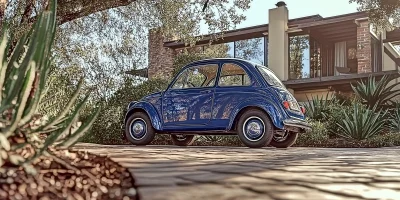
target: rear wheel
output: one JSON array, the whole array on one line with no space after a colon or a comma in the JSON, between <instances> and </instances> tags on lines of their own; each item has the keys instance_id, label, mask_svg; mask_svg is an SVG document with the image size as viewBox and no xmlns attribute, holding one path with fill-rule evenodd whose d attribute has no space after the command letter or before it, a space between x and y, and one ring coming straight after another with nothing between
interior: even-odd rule
<instances>
[{"instance_id":1,"label":"rear wheel","mask_svg":"<svg viewBox=\"0 0 400 200\"><path fill-rule=\"evenodd\" d=\"M293 132L289 132L287 130L284 134L280 135L274 135L274 136L270 144L272 146L278 148L287 148L291 146L296 142L298 135L298 133Z\"/></svg>"},{"instance_id":2,"label":"rear wheel","mask_svg":"<svg viewBox=\"0 0 400 200\"><path fill-rule=\"evenodd\" d=\"M138 113L133 113L128 119L126 123L125 129L125 133L126 137L132 144L137 145L146 145L148 144L154 139L155 135L155 131L148 116L145 113L141 112L136 112Z\"/></svg>"},{"instance_id":3,"label":"rear wheel","mask_svg":"<svg viewBox=\"0 0 400 200\"><path fill-rule=\"evenodd\" d=\"M174 145L181 146L187 146L192 145L195 140L195 136L193 135L171 135L171 138Z\"/></svg>"},{"instance_id":4,"label":"rear wheel","mask_svg":"<svg viewBox=\"0 0 400 200\"><path fill-rule=\"evenodd\" d=\"M267 115L263 112L259 110L252 109L245 112L240 118L238 122L237 127L238 135L241 141L247 146L251 148L260 148L268 145L271 141L274 133L274 129L272 123Z\"/></svg>"}]
</instances>

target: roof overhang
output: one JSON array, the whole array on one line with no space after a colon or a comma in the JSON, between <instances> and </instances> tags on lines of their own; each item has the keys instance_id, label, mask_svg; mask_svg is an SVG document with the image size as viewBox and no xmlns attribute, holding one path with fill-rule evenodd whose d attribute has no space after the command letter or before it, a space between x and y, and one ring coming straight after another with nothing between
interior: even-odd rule
<instances>
[{"instance_id":1,"label":"roof overhang","mask_svg":"<svg viewBox=\"0 0 400 200\"><path fill-rule=\"evenodd\" d=\"M129 74L130 75L142 77L144 78L148 78L148 68L144 68L140 69L137 69L126 71L125 74Z\"/></svg>"},{"instance_id":2,"label":"roof overhang","mask_svg":"<svg viewBox=\"0 0 400 200\"><path fill-rule=\"evenodd\" d=\"M262 25L249 27L228 31L221 33L211 34L199 36L200 39L196 42L196 45L204 45L209 44L211 40L213 44L217 44L226 43L253 38L264 37L268 35L268 24L264 24ZM300 24L314 22L322 19L321 15L313 15L311 16L289 20L288 25L289 30L288 31L289 35L298 34L303 31L296 27ZM186 46L184 42L177 40L173 40L175 41L170 41L164 42L164 47L167 47L175 49L182 48ZM223 36L220 39L219 36Z\"/></svg>"},{"instance_id":3,"label":"roof overhang","mask_svg":"<svg viewBox=\"0 0 400 200\"><path fill-rule=\"evenodd\" d=\"M386 38L383 42L385 43L390 42L400 43L400 28L398 28L392 31L388 31L386 34Z\"/></svg>"},{"instance_id":4,"label":"roof overhang","mask_svg":"<svg viewBox=\"0 0 400 200\"><path fill-rule=\"evenodd\" d=\"M375 77L379 80L381 78L385 75L391 76L396 78L400 76L399 70L390 70L392 71L374 72L370 73L354 74L335 76L324 77L316 78L310 78L293 80L283 81L287 88L292 89L296 91L308 90L321 89L333 87L338 87L345 86L349 87L351 83L354 83L361 80L364 80L371 76Z\"/></svg>"},{"instance_id":5,"label":"roof overhang","mask_svg":"<svg viewBox=\"0 0 400 200\"><path fill-rule=\"evenodd\" d=\"M310 30L319 30L329 29L339 30L343 27L332 27L335 25L341 24L353 28L357 27L356 21L367 19L369 13L363 12L357 12L348 14L325 18L324 18L319 15L314 15L306 17L293 19L289 20L288 25L288 32L289 36L303 35L308 34ZM196 46L199 45L206 45L210 43L210 41L214 44L228 43L230 42L261 37L264 37L268 35L268 24L261 25L255 26L229 31L222 33L211 34L207 35L199 36L199 40L196 42ZM164 47L168 47L174 49L184 48L186 46L184 42L177 40L164 42Z\"/></svg>"}]
</instances>

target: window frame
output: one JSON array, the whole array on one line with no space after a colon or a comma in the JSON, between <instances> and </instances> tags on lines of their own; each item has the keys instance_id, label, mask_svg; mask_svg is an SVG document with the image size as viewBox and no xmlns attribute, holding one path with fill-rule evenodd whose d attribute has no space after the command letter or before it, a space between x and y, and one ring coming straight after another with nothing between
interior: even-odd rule
<instances>
[{"instance_id":1,"label":"window frame","mask_svg":"<svg viewBox=\"0 0 400 200\"><path fill-rule=\"evenodd\" d=\"M218 82L216 83L217 87L225 88L230 87L250 87L254 84L253 79L250 75L246 70L246 69L239 64L238 63L230 62L226 62L221 65L220 70L218 77ZM242 81L244 84L244 76L247 75L250 83L248 84L250 85L234 85L222 86L220 85L220 81L222 77L239 75L240 74L228 75L222 75L223 73L223 66L227 64L231 64L241 68L245 73L246 74L241 75L242 77Z\"/></svg>"},{"instance_id":2,"label":"window frame","mask_svg":"<svg viewBox=\"0 0 400 200\"><path fill-rule=\"evenodd\" d=\"M183 67L181 71L177 76L176 74L175 78L168 89L169 90L180 90L195 89L210 88L214 88L216 85L216 78L214 78L214 84L211 86L207 86L207 85L199 87L180 88L173 88L176 83L180 77L181 76L188 70L192 68L198 67L209 66L215 66L216 68L215 77L217 77L219 72L219 64L217 63L206 63L204 64L194 65L186 67L183 70ZM205 85L203 84L207 81L207 76L204 75L204 74L201 74L206 77L206 78L202 83L201 85ZM189 73L185 79L185 84L187 84L188 78ZM213 80L212 78L211 80Z\"/></svg>"}]
</instances>

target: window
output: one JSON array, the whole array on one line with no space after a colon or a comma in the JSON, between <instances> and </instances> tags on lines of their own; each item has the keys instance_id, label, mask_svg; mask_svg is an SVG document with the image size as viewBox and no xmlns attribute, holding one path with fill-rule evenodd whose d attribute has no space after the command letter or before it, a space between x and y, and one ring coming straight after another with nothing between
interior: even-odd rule
<instances>
[{"instance_id":1,"label":"window","mask_svg":"<svg viewBox=\"0 0 400 200\"><path fill-rule=\"evenodd\" d=\"M210 65L195 66L188 68L181 73L172 87L172 89L198 88L203 87L213 87L215 84L215 77L217 73L218 67L218 65L214 64Z\"/></svg>"},{"instance_id":2,"label":"window","mask_svg":"<svg viewBox=\"0 0 400 200\"><path fill-rule=\"evenodd\" d=\"M265 80L269 85L276 86L280 87L285 88L284 84L280 81L278 77L276 77L276 75L266 67L258 65L256 67L260 72Z\"/></svg>"},{"instance_id":3,"label":"window","mask_svg":"<svg viewBox=\"0 0 400 200\"><path fill-rule=\"evenodd\" d=\"M223 87L226 86L246 86L251 85L251 82L248 75L247 74L244 70L244 69L235 64L227 63L229 64L224 64L222 68L221 74L218 85Z\"/></svg>"}]
</instances>

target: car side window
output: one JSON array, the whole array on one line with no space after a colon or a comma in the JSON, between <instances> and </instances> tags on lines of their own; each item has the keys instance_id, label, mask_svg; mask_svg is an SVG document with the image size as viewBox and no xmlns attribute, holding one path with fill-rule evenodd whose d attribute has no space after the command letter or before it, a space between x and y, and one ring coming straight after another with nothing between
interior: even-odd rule
<instances>
[{"instance_id":1,"label":"car side window","mask_svg":"<svg viewBox=\"0 0 400 200\"><path fill-rule=\"evenodd\" d=\"M235 64L231 63L227 63L222 66L221 75L219 80L218 85L222 87L231 86L247 86L251 85L251 82L249 77L245 70L241 67Z\"/></svg>"},{"instance_id":2,"label":"car side window","mask_svg":"<svg viewBox=\"0 0 400 200\"><path fill-rule=\"evenodd\" d=\"M217 74L218 69L218 65L216 64L210 64L208 65L194 66L186 69L181 73L172 87L172 89L198 88L205 87L213 87L215 84L215 78Z\"/></svg>"}]
</instances>

